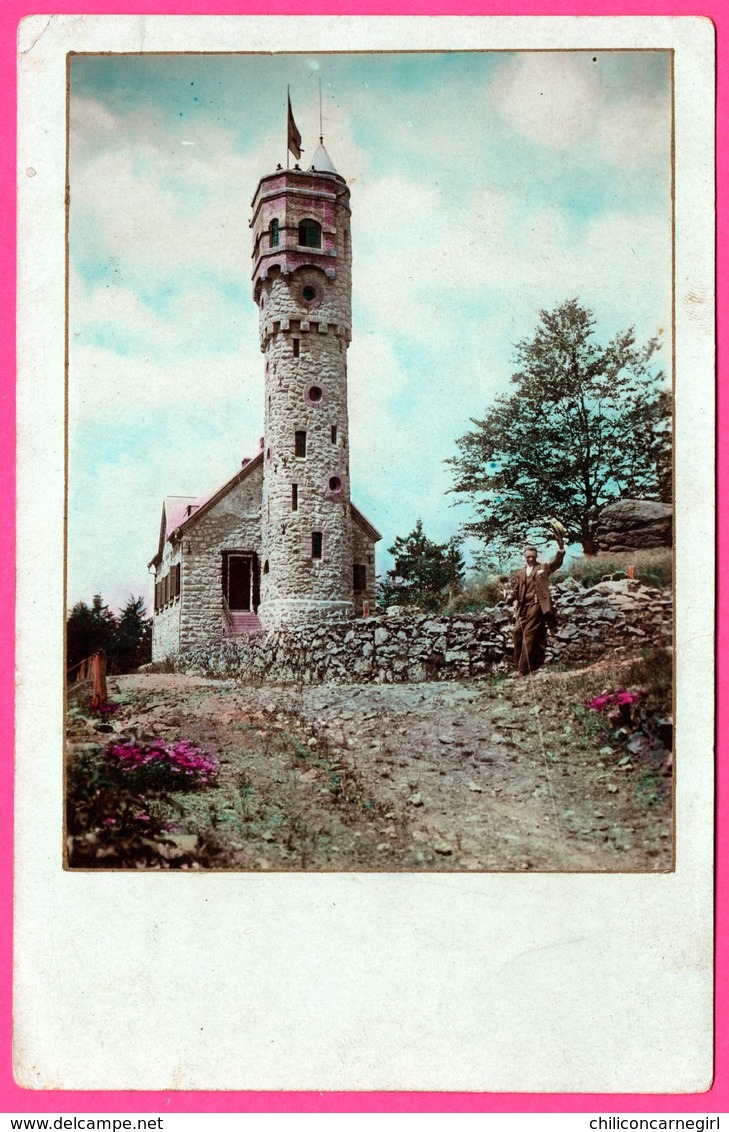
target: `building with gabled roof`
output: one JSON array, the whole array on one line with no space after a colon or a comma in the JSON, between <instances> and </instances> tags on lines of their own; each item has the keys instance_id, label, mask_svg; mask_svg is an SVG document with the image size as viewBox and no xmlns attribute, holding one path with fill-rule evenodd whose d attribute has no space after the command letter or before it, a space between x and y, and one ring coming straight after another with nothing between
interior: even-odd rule
<instances>
[{"instance_id":1,"label":"building with gabled roof","mask_svg":"<svg viewBox=\"0 0 729 1132\"><path fill-rule=\"evenodd\" d=\"M261 179L252 203L253 297L259 310L260 344L265 357L264 436L259 454L208 497L171 496L164 500L157 552L149 564L155 571L153 655L154 661L214 639L283 626L355 617L375 598L375 545L381 536L350 499L346 353L351 339L351 258L349 189L321 143L308 170L280 168Z\"/></svg>"}]
</instances>

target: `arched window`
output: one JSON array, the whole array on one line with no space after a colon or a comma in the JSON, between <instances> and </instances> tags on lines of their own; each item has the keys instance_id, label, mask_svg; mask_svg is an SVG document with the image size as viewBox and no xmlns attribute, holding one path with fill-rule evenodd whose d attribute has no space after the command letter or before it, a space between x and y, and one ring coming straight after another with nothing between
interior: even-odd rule
<instances>
[{"instance_id":1,"label":"arched window","mask_svg":"<svg viewBox=\"0 0 729 1132\"><path fill-rule=\"evenodd\" d=\"M275 218L271 220L269 227L269 235L270 247L275 247L279 245L279 220Z\"/></svg>"},{"instance_id":2,"label":"arched window","mask_svg":"<svg viewBox=\"0 0 729 1132\"><path fill-rule=\"evenodd\" d=\"M316 248L321 247L321 238L322 232L321 225L313 219L303 219L299 225L299 245L307 247Z\"/></svg>"}]
</instances>

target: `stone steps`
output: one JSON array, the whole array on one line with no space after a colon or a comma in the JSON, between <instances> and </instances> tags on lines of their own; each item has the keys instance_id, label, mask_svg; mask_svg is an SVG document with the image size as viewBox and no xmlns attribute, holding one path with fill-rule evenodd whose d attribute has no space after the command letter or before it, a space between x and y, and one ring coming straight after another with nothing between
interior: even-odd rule
<instances>
[{"instance_id":1,"label":"stone steps","mask_svg":"<svg viewBox=\"0 0 729 1132\"><path fill-rule=\"evenodd\" d=\"M230 612L230 623L225 627L224 636L229 637L241 636L250 634L260 632L262 627L258 616L254 613L246 611L244 612Z\"/></svg>"}]
</instances>

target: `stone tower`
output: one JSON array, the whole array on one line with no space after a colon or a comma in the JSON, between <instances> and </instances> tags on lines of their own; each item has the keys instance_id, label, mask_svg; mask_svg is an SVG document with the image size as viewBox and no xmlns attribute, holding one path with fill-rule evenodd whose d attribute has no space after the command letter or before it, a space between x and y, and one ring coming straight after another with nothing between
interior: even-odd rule
<instances>
[{"instance_id":1,"label":"stone tower","mask_svg":"<svg viewBox=\"0 0 729 1132\"><path fill-rule=\"evenodd\" d=\"M307 621L338 619L353 615L353 562L350 499L347 393L347 350L351 336L351 258L349 190L321 144L308 170L281 168L261 179L252 203L253 265L253 296L259 310L261 348L265 356L265 417L263 455L261 578L259 615L264 628Z\"/></svg>"}]
</instances>

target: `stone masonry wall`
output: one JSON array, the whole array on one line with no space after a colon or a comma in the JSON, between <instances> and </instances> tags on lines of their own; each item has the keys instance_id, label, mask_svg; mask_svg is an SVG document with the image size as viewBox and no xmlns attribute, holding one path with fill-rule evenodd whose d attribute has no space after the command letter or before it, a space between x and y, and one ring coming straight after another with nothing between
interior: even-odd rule
<instances>
[{"instance_id":1,"label":"stone masonry wall","mask_svg":"<svg viewBox=\"0 0 729 1132\"><path fill-rule=\"evenodd\" d=\"M267 356L263 507L263 558L269 561L270 572L262 578L262 619L271 603L301 599L329 601L351 601L352 553L349 516L349 467L345 343L338 337L313 331L278 334L269 339ZM311 537L314 529L323 533L322 560L312 560ZM295 431L306 432L306 456L300 457L295 454ZM313 403L307 394L313 386L321 390L321 399ZM292 485L297 484L297 510L292 510ZM299 342L299 357L293 356L292 339ZM334 492L329 485L334 476L341 486ZM332 441L332 426L336 426L336 440Z\"/></svg>"},{"instance_id":2,"label":"stone masonry wall","mask_svg":"<svg viewBox=\"0 0 729 1132\"><path fill-rule=\"evenodd\" d=\"M179 651L182 646L180 638L180 597L175 597L172 601L154 614L153 627L152 657L155 662Z\"/></svg>"},{"instance_id":3,"label":"stone masonry wall","mask_svg":"<svg viewBox=\"0 0 729 1132\"><path fill-rule=\"evenodd\" d=\"M352 534L353 562L365 566L366 572L366 589L361 593L353 595L356 615L361 616L364 601L369 601L371 609L374 609L376 586L375 555L375 544L356 521L352 520L351 525Z\"/></svg>"},{"instance_id":4,"label":"stone masonry wall","mask_svg":"<svg viewBox=\"0 0 729 1132\"><path fill-rule=\"evenodd\" d=\"M396 608L383 615L337 624L296 627L199 647L182 654L173 660L175 670L208 675L298 683L401 682L474 678L507 669L511 653L512 615L507 604L467 616L435 617ZM607 581L586 590L571 579L552 588L558 605L559 631L550 641L549 658L573 665L594 660L609 652L616 656L638 646L669 646L672 638L672 603L669 593L644 587L638 580Z\"/></svg>"},{"instance_id":5,"label":"stone masonry wall","mask_svg":"<svg viewBox=\"0 0 729 1132\"><path fill-rule=\"evenodd\" d=\"M160 608L154 611L153 624L152 656L154 662L177 652L185 646L180 637L181 598L176 595ZM170 574L173 567L181 561L180 545L173 545L167 540L164 546L163 558L155 577L155 581L162 579Z\"/></svg>"},{"instance_id":6,"label":"stone masonry wall","mask_svg":"<svg viewBox=\"0 0 729 1132\"><path fill-rule=\"evenodd\" d=\"M283 170L281 175L262 180L254 202L254 296L259 308L261 343L265 353L265 430L262 511L262 560L260 619L267 629L320 614L315 604L320 601L335 617L353 614L346 355L351 326L350 247L344 237L349 225L348 191L341 178ZM317 221L322 229L321 247L299 247L298 223L307 217ZM269 248L268 224L273 217L280 223L279 244ZM295 452L296 432L305 434L306 452ZM321 534L321 553L312 554L312 536Z\"/></svg>"},{"instance_id":7,"label":"stone masonry wall","mask_svg":"<svg viewBox=\"0 0 729 1132\"><path fill-rule=\"evenodd\" d=\"M262 472L260 465L255 469L212 508L191 524L184 538L186 550L182 557L182 603L181 648L185 649L201 642L220 637L223 623L223 586L222 565L223 551L230 550L260 554L260 507Z\"/></svg>"}]
</instances>

